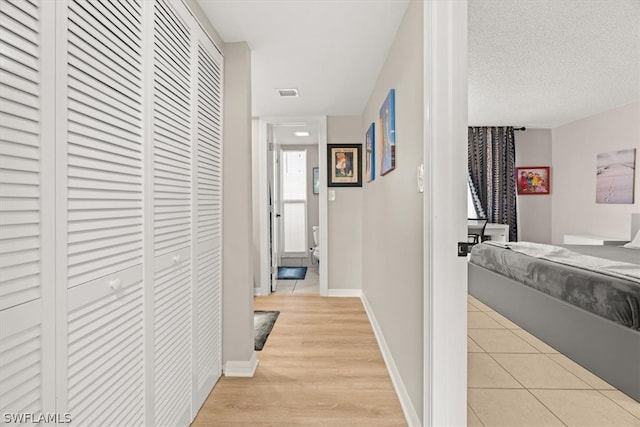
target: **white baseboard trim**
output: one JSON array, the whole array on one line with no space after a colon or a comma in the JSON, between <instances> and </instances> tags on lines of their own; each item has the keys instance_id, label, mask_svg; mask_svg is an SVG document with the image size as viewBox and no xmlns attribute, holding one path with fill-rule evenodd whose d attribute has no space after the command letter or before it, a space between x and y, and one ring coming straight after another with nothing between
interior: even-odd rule
<instances>
[{"instance_id":1,"label":"white baseboard trim","mask_svg":"<svg viewBox=\"0 0 640 427\"><path fill-rule=\"evenodd\" d=\"M260 296L261 294L261 288L254 288L254 296Z\"/></svg>"},{"instance_id":2,"label":"white baseboard trim","mask_svg":"<svg viewBox=\"0 0 640 427\"><path fill-rule=\"evenodd\" d=\"M328 292L327 296L332 297L361 297L362 295L362 290L360 289L329 289Z\"/></svg>"},{"instance_id":3,"label":"white baseboard trim","mask_svg":"<svg viewBox=\"0 0 640 427\"><path fill-rule=\"evenodd\" d=\"M372 308L363 292L360 297L372 327L387 368L388 370L407 422L409 427L420 427L422 424L420 419L415 410L405 386L403 382L380 327L376 319Z\"/></svg>"},{"instance_id":4,"label":"white baseboard trim","mask_svg":"<svg viewBox=\"0 0 640 427\"><path fill-rule=\"evenodd\" d=\"M224 369L224 375L231 377L253 377L259 363L256 352L254 351L249 361L226 361Z\"/></svg>"}]
</instances>

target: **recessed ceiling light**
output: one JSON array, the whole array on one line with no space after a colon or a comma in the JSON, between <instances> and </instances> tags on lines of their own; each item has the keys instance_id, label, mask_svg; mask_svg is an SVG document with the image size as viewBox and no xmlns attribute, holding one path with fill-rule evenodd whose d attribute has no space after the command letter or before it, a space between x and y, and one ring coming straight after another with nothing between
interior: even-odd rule
<instances>
[{"instance_id":1,"label":"recessed ceiling light","mask_svg":"<svg viewBox=\"0 0 640 427\"><path fill-rule=\"evenodd\" d=\"M295 88L280 88L282 89L277 89L278 92L280 97L299 97L299 93L297 89Z\"/></svg>"},{"instance_id":2,"label":"recessed ceiling light","mask_svg":"<svg viewBox=\"0 0 640 427\"><path fill-rule=\"evenodd\" d=\"M305 131L298 131L294 132L295 136L302 137L307 137L311 134L309 132Z\"/></svg>"}]
</instances>

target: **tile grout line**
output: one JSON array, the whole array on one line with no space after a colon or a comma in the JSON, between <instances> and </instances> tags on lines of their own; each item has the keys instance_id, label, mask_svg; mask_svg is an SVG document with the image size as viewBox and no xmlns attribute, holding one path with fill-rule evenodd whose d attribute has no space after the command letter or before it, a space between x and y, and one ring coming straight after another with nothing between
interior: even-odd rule
<instances>
[{"instance_id":1,"label":"tile grout line","mask_svg":"<svg viewBox=\"0 0 640 427\"><path fill-rule=\"evenodd\" d=\"M537 401L545 408L555 417L560 421L563 425L568 426L558 414L557 414L536 396L531 390L537 390L535 389L531 389L527 388L527 392ZM539 389L542 390L546 390L544 389ZM552 389L555 390L559 390L557 389ZM563 389L566 390L568 389Z\"/></svg>"},{"instance_id":2,"label":"tile grout line","mask_svg":"<svg viewBox=\"0 0 640 427\"><path fill-rule=\"evenodd\" d=\"M493 357L491 353L485 351L485 353L507 373L516 383L520 384L522 388L492 388L497 389L524 390L537 401L559 421L562 425L567 426L567 424L553 411L548 407L533 394L528 387L523 384L508 370L497 360ZM534 347L525 341L526 344L535 349L538 353L524 353L527 354L544 354ZM523 341L523 339L518 336L514 333L510 331L515 337ZM502 354L523 354L521 353L499 353ZM501 325L503 330L510 330L502 325ZM482 424L482 421L479 416L476 415ZM477 343L480 347L483 351L485 349ZM474 389L484 389L482 388L471 388ZM467 405L472 409L471 404ZM468 336L469 339L473 340L474 339Z\"/></svg>"},{"instance_id":3,"label":"tile grout line","mask_svg":"<svg viewBox=\"0 0 640 427\"><path fill-rule=\"evenodd\" d=\"M606 398L611 401L619 407L621 408L628 413L633 417L639 420L640 420L640 418L638 417L633 413L608 396L602 391L617 391L621 393L625 396L628 397L626 394L617 389L614 390L596 389L595 390Z\"/></svg>"},{"instance_id":4,"label":"tile grout line","mask_svg":"<svg viewBox=\"0 0 640 427\"><path fill-rule=\"evenodd\" d=\"M516 334L509 328L496 321L500 326L500 328L473 328L467 327L467 333L471 329L498 330L502 329L510 331L514 336L527 344L536 350L536 353L513 353L488 352L477 342L472 337L467 334L467 337L477 345L486 354L493 360L515 380L523 388L473 387L468 387L468 389L477 390L488 389L499 390L525 390L560 422L567 427L567 424L550 408L535 395L531 390L545 390L560 391L564 390L579 391L593 391L598 393L636 419L640 419L636 415L608 396L602 391L617 391L621 393L617 388L611 389L598 389L585 381L549 356L549 354L563 354L559 352L555 353L549 353L543 352ZM497 359L493 357L493 353L498 354L541 354L582 383L589 387L588 389L560 388L529 388L525 386L506 369ZM498 313L491 309L488 311L481 309L473 304L473 302L468 301L469 304L495 321L492 317L487 314L491 312ZM484 424L473 408L468 404L469 407L484 426ZM603 381L600 377L587 370L590 373ZM521 328L519 329L528 332L526 329ZM471 352L467 351L468 355Z\"/></svg>"},{"instance_id":5,"label":"tile grout line","mask_svg":"<svg viewBox=\"0 0 640 427\"><path fill-rule=\"evenodd\" d=\"M469 403L467 404L468 410L469 410L474 414L476 418L480 423L483 427L486 427L484 423L480 417L471 406Z\"/></svg>"}]
</instances>

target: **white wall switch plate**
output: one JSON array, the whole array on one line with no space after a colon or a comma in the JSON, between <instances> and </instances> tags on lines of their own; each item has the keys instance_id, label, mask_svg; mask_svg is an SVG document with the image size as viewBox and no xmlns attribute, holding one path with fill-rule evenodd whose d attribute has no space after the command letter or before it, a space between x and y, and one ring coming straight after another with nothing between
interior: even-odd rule
<instances>
[{"instance_id":1,"label":"white wall switch plate","mask_svg":"<svg viewBox=\"0 0 640 427\"><path fill-rule=\"evenodd\" d=\"M329 190L328 193L328 200L331 201L335 201L336 196L335 195L335 190Z\"/></svg>"}]
</instances>

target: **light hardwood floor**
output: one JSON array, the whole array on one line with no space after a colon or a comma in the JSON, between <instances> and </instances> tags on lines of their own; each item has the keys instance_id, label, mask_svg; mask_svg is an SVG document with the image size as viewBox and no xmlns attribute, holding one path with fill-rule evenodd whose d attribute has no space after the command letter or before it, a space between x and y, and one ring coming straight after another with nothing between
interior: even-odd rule
<instances>
[{"instance_id":1,"label":"light hardwood floor","mask_svg":"<svg viewBox=\"0 0 640 427\"><path fill-rule=\"evenodd\" d=\"M260 362L254 378L236 378L222 377L206 401L194 421L194 426L406 426L405 419L371 327L361 302L358 298L324 298L316 296L273 294L267 297L255 297L255 310L277 310L281 312L263 350L257 354Z\"/></svg>"}]
</instances>

